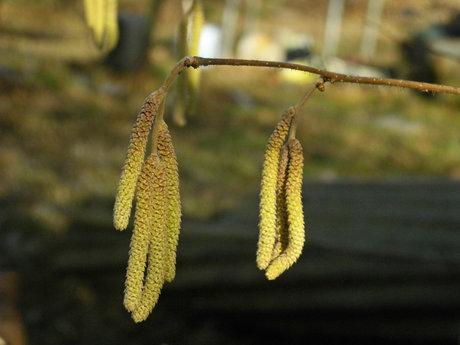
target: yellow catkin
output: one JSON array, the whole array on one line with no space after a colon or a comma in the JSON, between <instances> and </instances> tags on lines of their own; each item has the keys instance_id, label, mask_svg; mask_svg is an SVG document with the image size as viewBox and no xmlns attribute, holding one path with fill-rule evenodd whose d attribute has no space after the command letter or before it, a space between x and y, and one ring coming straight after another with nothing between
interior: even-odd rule
<instances>
[{"instance_id":1,"label":"yellow catkin","mask_svg":"<svg viewBox=\"0 0 460 345\"><path fill-rule=\"evenodd\" d=\"M158 174L157 170L161 168L158 156L150 156L145 163L139 177L134 227L133 234L131 239L129 256L126 277L124 302L125 308L129 311L133 311L138 304L141 297L146 263L152 225L154 221L153 204L154 198L158 198L155 188L157 183L155 179Z\"/></svg>"},{"instance_id":2,"label":"yellow catkin","mask_svg":"<svg viewBox=\"0 0 460 345\"><path fill-rule=\"evenodd\" d=\"M105 10L105 0L90 0L92 3L90 10L94 13L92 14L93 20L93 25L89 28L91 28L94 40L98 46L102 41L104 33L105 18L104 14Z\"/></svg>"},{"instance_id":3,"label":"yellow catkin","mask_svg":"<svg viewBox=\"0 0 460 345\"><path fill-rule=\"evenodd\" d=\"M276 234L276 190L278 170L280 155L280 151L286 139L294 112L293 108L290 108L283 116L270 137L267 146L265 154L261 181L260 202L259 225L259 238L256 262L259 269L263 270L267 267L271 260Z\"/></svg>"},{"instance_id":4,"label":"yellow catkin","mask_svg":"<svg viewBox=\"0 0 460 345\"><path fill-rule=\"evenodd\" d=\"M276 238L271 260L275 259L277 257L286 249L288 241L288 225L287 220L286 197L285 189L286 185L286 181L288 164L289 157L288 156L288 146L284 145L281 151L280 160L278 169L278 173L276 191Z\"/></svg>"},{"instance_id":5,"label":"yellow catkin","mask_svg":"<svg viewBox=\"0 0 460 345\"><path fill-rule=\"evenodd\" d=\"M167 198L166 221L166 238L165 269L165 281L170 282L174 279L176 270L176 254L179 237L181 220L181 206L179 184L179 176L177 159L173 144L172 139L167 126L165 122L162 122L159 133L158 144L158 152L165 166L166 180L166 194Z\"/></svg>"},{"instance_id":6,"label":"yellow catkin","mask_svg":"<svg viewBox=\"0 0 460 345\"><path fill-rule=\"evenodd\" d=\"M106 22L105 33L104 38L102 44L102 49L107 51L112 50L116 46L118 39L119 32L118 29L118 0L107 0L106 9Z\"/></svg>"},{"instance_id":7,"label":"yellow catkin","mask_svg":"<svg viewBox=\"0 0 460 345\"><path fill-rule=\"evenodd\" d=\"M93 30L94 25L95 21L95 17L96 13L94 7L97 3L93 0L84 0L84 13L87 26L92 30Z\"/></svg>"},{"instance_id":8,"label":"yellow catkin","mask_svg":"<svg viewBox=\"0 0 460 345\"><path fill-rule=\"evenodd\" d=\"M276 278L295 263L300 256L304 245L305 237L303 209L301 193L303 174L303 151L300 142L296 139L289 140L289 153L288 174L286 184L286 201L289 230L289 238L286 250L274 260L271 262L266 271L266 276L270 281Z\"/></svg>"},{"instance_id":9,"label":"yellow catkin","mask_svg":"<svg viewBox=\"0 0 460 345\"><path fill-rule=\"evenodd\" d=\"M166 209L167 196L166 193L166 173L164 163L158 159L157 169L154 170L154 176L151 182L153 186L152 191L152 201L149 210L152 214L152 221L150 225L150 238L148 256L148 265L147 272L141 298L132 313L132 317L135 322L140 322L145 320L151 312L158 301L164 283L165 271L165 252L167 248L165 241Z\"/></svg>"},{"instance_id":10,"label":"yellow catkin","mask_svg":"<svg viewBox=\"0 0 460 345\"><path fill-rule=\"evenodd\" d=\"M104 50L110 50L115 46L118 40L118 0L85 0L84 3L85 16L86 22L91 31L95 42L98 47Z\"/></svg>"},{"instance_id":11,"label":"yellow catkin","mask_svg":"<svg viewBox=\"0 0 460 345\"><path fill-rule=\"evenodd\" d=\"M125 162L119 183L117 194L114 207L114 225L117 230L123 230L127 228L129 221L132 206L132 202L134 195L139 174L141 170L144 159L146 146L148 140L148 136L151 129L153 120L158 112L160 105L163 101L165 96L164 90L161 88L151 94L146 98L133 128Z\"/></svg>"}]
</instances>

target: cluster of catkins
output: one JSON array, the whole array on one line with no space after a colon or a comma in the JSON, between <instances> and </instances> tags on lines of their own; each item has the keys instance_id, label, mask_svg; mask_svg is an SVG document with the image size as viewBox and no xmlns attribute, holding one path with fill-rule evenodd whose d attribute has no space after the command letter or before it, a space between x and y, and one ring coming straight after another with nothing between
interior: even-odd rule
<instances>
[{"instance_id":1,"label":"cluster of catkins","mask_svg":"<svg viewBox=\"0 0 460 345\"><path fill-rule=\"evenodd\" d=\"M176 155L168 128L162 117L165 99L165 91L161 88L147 97L141 109L133 129L130 142L119 185L114 208L114 225L116 229L123 230L127 228L129 221L133 200L136 196L136 208L134 220L134 228L131 240L125 287L124 306L132 315L133 321L138 322L144 321L157 303L161 290L165 282L170 282L175 278L176 252L178 243L181 219L181 211L178 168ZM153 123L157 126L157 130L153 130L152 147L151 151L145 160L147 144Z\"/></svg>"},{"instance_id":2,"label":"cluster of catkins","mask_svg":"<svg viewBox=\"0 0 460 345\"><path fill-rule=\"evenodd\" d=\"M124 304L135 322L145 321L157 302L162 288L165 282L171 282L175 276L176 256L181 220L181 209L177 160L171 137L163 118L166 90L162 87L146 98L134 126L117 193L114 209L114 227L121 231L128 227L133 200L136 199L136 208L126 276ZM257 264L269 280L275 279L292 265L301 255L305 237L301 194L303 170L303 154L301 144L295 137L294 123L297 107L291 107L283 115L271 136L268 143L263 166L260 199L260 234L257 253ZM152 148L147 155L146 150L150 132L152 132Z\"/></svg>"},{"instance_id":3,"label":"cluster of catkins","mask_svg":"<svg viewBox=\"0 0 460 345\"><path fill-rule=\"evenodd\" d=\"M118 40L119 33L118 24L118 0L84 0L84 5L85 19L87 24L90 29L96 44L99 48L105 51L108 51L114 48Z\"/></svg>"},{"instance_id":4,"label":"cluster of catkins","mask_svg":"<svg viewBox=\"0 0 460 345\"><path fill-rule=\"evenodd\" d=\"M303 152L301 144L290 132L293 120L296 115L297 107L291 107L283 115L269 139L265 155L261 181L259 226L260 230L257 254L257 267L265 272L267 279L271 280L275 279L295 263L301 254L305 240L303 211L301 194L303 171Z\"/></svg>"}]
</instances>

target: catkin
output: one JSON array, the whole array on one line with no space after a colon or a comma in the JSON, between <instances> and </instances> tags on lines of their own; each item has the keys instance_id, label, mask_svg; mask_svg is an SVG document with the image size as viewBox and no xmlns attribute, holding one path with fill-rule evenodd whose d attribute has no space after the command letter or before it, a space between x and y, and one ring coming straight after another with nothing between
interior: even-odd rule
<instances>
[{"instance_id":1,"label":"catkin","mask_svg":"<svg viewBox=\"0 0 460 345\"><path fill-rule=\"evenodd\" d=\"M132 131L131 137L121 177L119 183L117 194L114 207L114 225L116 229L123 230L127 228L129 221L132 206L132 202L135 192L137 181L144 161L145 151L148 139L148 135L151 129L153 121L159 110L161 104L164 100L165 95L164 90L161 88L150 94L146 99L140 111Z\"/></svg>"},{"instance_id":2,"label":"catkin","mask_svg":"<svg viewBox=\"0 0 460 345\"><path fill-rule=\"evenodd\" d=\"M88 26L91 30L96 45L101 49L106 51L114 48L118 40L118 2L117 0L85 0L84 3L85 18Z\"/></svg>"},{"instance_id":3,"label":"catkin","mask_svg":"<svg viewBox=\"0 0 460 345\"><path fill-rule=\"evenodd\" d=\"M84 0L84 15L87 26L92 30L93 26L94 28L95 19L96 11L95 13L94 7L96 3L94 0Z\"/></svg>"},{"instance_id":4,"label":"catkin","mask_svg":"<svg viewBox=\"0 0 460 345\"><path fill-rule=\"evenodd\" d=\"M159 222L155 218L157 210L153 209L157 206L159 196L158 191L159 182L157 181L159 174L158 170L162 168L158 157L152 155L146 161L139 177L134 227L133 234L131 239L129 256L126 277L124 302L125 308L129 311L133 311L138 304L141 297L147 256L150 239L150 234L154 222Z\"/></svg>"},{"instance_id":5,"label":"catkin","mask_svg":"<svg viewBox=\"0 0 460 345\"><path fill-rule=\"evenodd\" d=\"M113 49L116 45L118 41L119 32L118 25L118 0L107 0L106 20L106 24L105 35L102 44L102 49L107 51Z\"/></svg>"},{"instance_id":6,"label":"catkin","mask_svg":"<svg viewBox=\"0 0 460 345\"><path fill-rule=\"evenodd\" d=\"M176 270L176 254L179 237L181 220L181 206L179 184L179 176L177 159L173 144L172 139L167 126L165 122L162 122L159 133L158 144L158 152L165 166L166 182L165 190L167 207L166 208L166 241L165 264L165 281L170 282L174 279Z\"/></svg>"},{"instance_id":7,"label":"catkin","mask_svg":"<svg viewBox=\"0 0 460 345\"><path fill-rule=\"evenodd\" d=\"M155 156L156 162L151 182L152 186L151 191L152 195L150 204L148 210L151 214L150 231L149 236L148 265L144 288L141 296L132 313L132 317L135 322L140 322L146 319L158 301L164 283L165 271L165 266L164 257L166 248L165 237L166 213L166 176L165 165ZM144 263L146 258L139 258L138 260L144 259Z\"/></svg>"},{"instance_id":8,"label":"catkin","mask_svg":"<svg viewBox=\"0 0 460 345\"><path fill-rule=\"evenodd\" d=\"M286 191L285 193L287 172L289 158L288 145L284 145L281 151L280 160L278 170L277 182L276 191L276 234L275 243L273 251L271 260L275 259L282 252L286 249L288 241L288 225L287 220L286 197Z\"/></svg>"},{"instance_id":9,"label":"catkin","mask_svg":"<svg viewBox=\"0 0 460 345\"><path fill-rule=\"evenodd\" d=\"M294 109L290 108L283 116L270 137L267 146L265 154L261 182L260 203L259 226L259 238L256 262L259 269L263 270L269 265L272 255L276 234L276 191L278 171L280 156L280 151L286 139L294 113Z\"/></svg>"},{"instance_id":10,"label":"catkin","mask_svg":"<svg viewBox=\"0 0 460 345\"><path fill-rule=\"evenodd\" d=\"M270 263L266 271L266 276L270 281L276 278L296 262L301 254L305 239L303 210L301 193L303 174L303 151L300 142L296 139L289 140L289 153L288 174L286 182L286 201L288 221L288 229L289 235L288 244L286 250Z\"/></svg>"}]
</instances>

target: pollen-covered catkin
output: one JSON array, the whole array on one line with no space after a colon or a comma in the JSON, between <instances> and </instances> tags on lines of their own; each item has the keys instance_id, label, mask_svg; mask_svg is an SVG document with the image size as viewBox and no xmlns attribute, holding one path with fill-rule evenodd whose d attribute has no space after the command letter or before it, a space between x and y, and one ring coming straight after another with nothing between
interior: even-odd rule
<instances>
[{"instance_id":1,"label":"pollen-covered catkin","mask_svg":"<svg viewBox=\"0 0 460 345\"><path fill-rule=\"evenodd\" d=\"M172 139L167 126L165 122L162 122L159 133L158 144L158 152L165 166L166 182L165 191L166 197L166 237L165 270L165 281L170 282L174 279L176 270L176 254L179 237L181 220L181 206L179 184L179 176L177 159L173 144Z\"/></svg>"},{"instance_id":2,"label":"pollen-covered catkin","mask_svg":"<svg viewBox=\"0 0 460 345\"><path fill-rule=\"evenodd\" d=\"M300 142L296 139L289 140L289 153L288 174L286 182L286 201L288 221L289 229L288 227L289 235L288 244L286 250L270 263L266 271L266 276L270 281L276 278L296 262L300 256L304 245L305 237L303 209L301 193L303 174L303 151Z\"/></svg>"},{"instance_id":3,"label":"pollen-covered catkin","mask_svg":"<svg viewBox=\"0 0 460 345\"><path fill-rule=\"evenodd\" d=\"M150 156L145 163L142 169L139 179L137 196L135 218L133 234L131 239L129 256L126 276L124 302L125 308L129 311L133 311L136 307L141 297L142 290L151 230L154 219L153 204L153 198L157 198L154 191L155 185L154 181L155 177L155 171L159 169L159 159L155 156Z\"/></svg>"},{"instance_id":4,"label":"pollen-covered catkin","mask_svg":"<svg viewBox=\"0 0 460 345\"><path fill-rule=\"evenodd\" d=\"M270 137L266 149L262 173L260 197L259 230L259 237L256 262L259 269L264 270L270 263L275 242L276 232L276 191L278 171L280 156L280 151L287 137L294 112L293 108L290 108L283 116Z\"/></svg>"},{"instance_id":5,"label":"pollen-covered catkin","mask_svg":"<svg viewBox=\"0 0 460 345\"><path fill-rule=\"evenodd\" d=\"M150 226L147 274L141 297L136 307L132 312L132 317L135 322L140 322L146 319L158 301L164 283L165 269L165 258L164 256L166 248L165 236L166 214L166 175L164 163L156 157L157 163L153 172L152 187L152 200L148 210L152 213L152 220Z\"/></svg>"},{"instance_id":6,"label":"pollen-covered catkin","mask_svg":"<svg viewBox=\"0 0 460 345\"><path fill-rule=\"evenodd\" d=\"M286 249L288 241L288 225L287 220L286 197L286 191L285 193L288 163L289 159L288 145L284 145L281 151L278 173L276 191L276 237L271 260L275 259L277 257Z\"/></svg>"},{"instance_id":7,"label":"pollen-covered catkin","mask_svg":"<svg viewBox=\"0 0 460 345\"><path fill-rule=\"evenodd\" d=\"M121 177L119 183L114 209L114 225L117 230L124 230L128 225L132 206L132 202L135 192L137 181L143 164L148 137L153 121L159 110L161 104L166 96L162 87L148 96L144 102L132 131L130 142Z\"/></svg>"}]
</instances>

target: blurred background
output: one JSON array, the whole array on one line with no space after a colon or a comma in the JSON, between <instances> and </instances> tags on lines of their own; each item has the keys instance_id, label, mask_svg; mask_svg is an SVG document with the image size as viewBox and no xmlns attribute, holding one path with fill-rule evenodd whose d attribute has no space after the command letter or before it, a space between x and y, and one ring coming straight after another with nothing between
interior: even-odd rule
<instances>
[{"instance_id":1,"label":"blurred background","mask_svg":"<svg viewBox=\"0 0 460 345\"><path fill-rule=\"evenodd\" d=\"M207 0L200 2L201 14L186 17L191 4L177 0L121 0L118 7L119 39L114 49L99 51L85 22L82 0L0 0L0 344L400 344L459 344L460 335L460 96L420 94L406 90L352 85L326 85L326 93L316 93L301 112L298 134L305 151L304 208L308 239L300 262L272 283L255 266L260 171L266 142L283 110L296 103L316 77L303 73L251 68L212 67L203 69L197 82L180 81L168 101L167 117L173 136L180 166L183 219L176 280L164 288L158 305L145 323L135 325L121 305L130 234L115 232L111 220L114 197L132 125L145 96L160 85L176 61L188 52L211 57L232 57L293 61L350 74L411 79L460 86L460 3L456 0L292 0Z\"/></svg>"}]
</instances>

